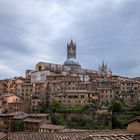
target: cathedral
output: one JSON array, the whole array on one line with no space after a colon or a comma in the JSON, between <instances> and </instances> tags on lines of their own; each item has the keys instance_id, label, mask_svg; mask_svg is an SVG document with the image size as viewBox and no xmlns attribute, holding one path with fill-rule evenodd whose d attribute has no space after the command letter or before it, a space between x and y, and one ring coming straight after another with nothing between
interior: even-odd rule
<instances>
[{"instance_id":1,"label":"cathedral","mask_svg":"<svg viewBox=\"0 0 140 140\"><path fill-rule=\"evenodd\" d=\"M27 70L26 72L26 76L31 76L31 82L36 82L43 81L47 79L47 76L54 75L59 75L57 74L66 75L73 74L77 75L81 77L81 80L86 81L89 79L89 75L91 74L100 75L110 76L112 75L112 71L106 67L108 66L103 62L101 66L99 66L99 70L95 70L83 68L82 67L77 60L76 54L76 50L77 48L76 43L73 42L73 40L71 40L70 43L67 43L67 59L65 60L63 64L56 64L45 62L40 62L36 64L35 70Z\"/></svg>"}]
</instances>

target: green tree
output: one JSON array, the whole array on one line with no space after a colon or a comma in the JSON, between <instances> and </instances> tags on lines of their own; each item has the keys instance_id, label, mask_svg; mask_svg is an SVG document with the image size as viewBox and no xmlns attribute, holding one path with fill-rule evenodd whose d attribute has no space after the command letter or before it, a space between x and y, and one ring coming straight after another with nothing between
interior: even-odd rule
<instances>
[{"instance_id":1,"label":"green tree","mask_svg":"<svg viewBox=\"0 0 140 140\"><path fill-rule=\"evenodd\" d=\"M120 128L121 126L120 120L118 119L117 114L119 112L122 110L122 102L120 101L115 101L111 103L108 108L109 111L112 111L112 126L113 130L115 128Z\"/></svg>"},{"instance_id":2,"label":"green tree","mask_svg":"<svg viewBox=\"0 0 140 140\"><path fill-rule=\"evenodd\" d=\"M66 122L64 117L63 117L58 114L53 114L52 118L50 119L52 119L52 123L56 125L65 125Z\"/></svg>"},{"instance_id":3,"label":"green tree","mask_svg":"<svg viewBox=\"0 0 140 140\"><path fill-rule=\"evenodd\" d=\"M53 100L53 101L49 103L49 110L53 113L59 112L57 111L61 109L61 105L55 100Z\"/></svg>"},{"instance_id":4,"label":"green tree","mask_svg":"<svg viewBox=\"0 0 140 140\"><path fill-rule=\"evenodd\" d=\"M89 125L89 119L82 115L78 116L75 116L67 120L67 126L71 128L84 128L88 123Z\"/></svg>"},{"instance_id":5,"label":"green tree","mask_svg":"<svg viewBox=\"0 0 140 140\"><path fill-rule=\"evenodd\" d=\"M14 132L24 131L22 130L24 130L24 126L23 122L13 122L11 126L11 130Z\"/></svg>"},{"instance_id":6,"label":"green tree","mask_svg":"<svg viewBox=\"0 0 140 140\"><path fill-rule=\"evenodd\" d=\"M136 105L136 110L139 111L140 111L140 101L138 101Z\"/></svg>"},{"instance_id":7,"label":"green tree","mask_svg":"<svg viewBox=\"0 0 140 140\"><path fill-rule=\"evenodd\" d=\"M122 109L122 102L120 101L115 101L113 102L109 105L108 110L114 112L120 112Z\"/></svg>"},{"instance_id":8,"label":"green tree","mask_svg":"<svg viewBox=\"0 0 140 140\"><path fill-rule=\"evenodd\" d=\"M40 104L39 109L40 113L49 113L49 105L47 104Z\"/></svg>"},{"instance_id":9,"label":"green tree","mask_svg":"<svg viewBox=\"0 0 140 140\"><path fill-rule=\"evenodd\" d=\"M116 114L117 113L112 113L112 127L113 129L120 128L121 128L121 122Z\"/></svg>"}]
</instances>

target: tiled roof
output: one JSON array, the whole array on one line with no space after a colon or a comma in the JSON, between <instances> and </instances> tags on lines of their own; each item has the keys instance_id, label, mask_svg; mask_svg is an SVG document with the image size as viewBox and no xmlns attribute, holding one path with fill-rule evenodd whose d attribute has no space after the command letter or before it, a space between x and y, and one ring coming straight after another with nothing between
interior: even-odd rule
<instances>
[{"instance_id":1,"label":"tiled roof","mask_svg":"<svg viewBox=\"0 0 140 140\"><path fill-rule=\"evenodd\" d=\"M14 96L14 94L10 93L5 93L3 96L5 97Z\"/></svg>"},{"instance_id":2,"label":"tiled roof","mask_svg":"<svg viewBox=\"0 0 140 140\"><path fill-rule=\"evenodd\" d=\"M4 133L0 133L0 140L2 140L8 136Z\"/></svg>"},{"instance_id":3,"label":"tiled roof","mask_svg":"<svg viewBox=\"0 0 140 140\"><path fill-rule=\"evenodd\" d=\"M45 129L51 129L49 130L53 129L51 130L57 130L64 129L66 127L64 126L57 125L49 124L44 124L40 126L40 128Z\"/></svg>"},{"instance_id":4,"label":"tiled roof","mask_svg":"<svg viewBox=\"0 0 140 140\"><path fill-rule=\"evenodd\" d=\"M16 112L18 113L14 115L13 119L19 120L27 118L29 115L27 113L21 112Z\"/></svg>"},{"instance_id":5,"label":"tiled roof","mask_svg":"<svg viewBox=\"0 0 140 140\"><path fill-rule=\"evenodd\" d=\"M39 133L28 132L14 133L10 133L9 138L9 140L140 140L140 135L129 134L125 132L119 133L115 131L105 131L104 133L99 131L80 131L78 132L55 132Z\"/></svg>"},{"instance_id":6,"label":"tiled roof","mask_svg":"<svg viewBox=\"0 0 140 140\"><path fill-rule=\"evenodd\" d=\"M140 116L136 116L136 117L123 124L123 125L127 125L132 122L137 121L139 121L140 123Z\"/></svg>"},{"instance_id":7,"label":"tiled roof","mask_svg":"<svg viewBox=\"0 0 140 140\"><path fill-rule=\"evenodd\" d=\"M15 118L20 117L18 118L22 117L21 118L25 116L25 115L29 115L23 112L14 112L12 113L4 114L0 114L0 117L13 116L13 118Z\"/></svg>"},{"instance_id":8,"label":"tiled roof","mask_svg":"<svg viewBox=\"0 0 140 140\"><path fill-rule=\"evenodd\" d=\"M30 122L39 123L43 120L42 119L38 119L28 118L22 121L25 122Z\"/></svg>"},{"instance_id":9,"label":"tiled roof","mask_svg":"<svg viewBox=\"0 0 140 140\"><path fill-rule=\"evenodd\" d=\"M29 114L29 116L34 117L44 117L49 116L49 114L43 113L38 113L34 114Z\"/></svg>"}]
</instances>

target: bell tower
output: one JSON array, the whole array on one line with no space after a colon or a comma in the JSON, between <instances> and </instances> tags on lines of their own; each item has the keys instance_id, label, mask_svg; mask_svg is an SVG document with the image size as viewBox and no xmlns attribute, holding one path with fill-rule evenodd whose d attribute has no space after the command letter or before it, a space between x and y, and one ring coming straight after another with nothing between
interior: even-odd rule
<instances>
[{"instance_id":1,"label":"bell tower","mask_svg":"<svg viewBox=\"0 0 140 140\"><path fill-rule=\"evenodd\" d=\"M72 70L78 69L82 67L81 66L76 59L76 43L74 43L71 39L70 43L67 43L67 60L65 60L63 65L66 66L70 67Z\"/></svg>"},{"instance_id":2,"label":"bell tower","mask_svg":"<svg viewBox=\"0 0 140 140\"><path fill-rule=\"evenodd\" d=\"M68 45L67 43L67 59L72 58L76 59L76 43L73 43L72 39Z\"/></svg>"}]
</instances>

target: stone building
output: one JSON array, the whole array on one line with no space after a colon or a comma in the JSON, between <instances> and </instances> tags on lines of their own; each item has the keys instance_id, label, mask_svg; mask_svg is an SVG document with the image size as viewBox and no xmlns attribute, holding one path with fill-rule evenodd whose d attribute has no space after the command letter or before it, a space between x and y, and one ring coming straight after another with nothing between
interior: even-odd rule
<instances>
[{"instance_id":1,"label":"stone building","mask_svg":"<svg viewBox=\"0 0 140 140\"><path fill-rule=\"evenodd\" d=\"M8 80L4 82L5 83L0 82L0 88L2 92L7 91L17 95L23 99L23 100L28 102L31 111L36 110L40 104L45 104L55 99L60 103L64 105L73 105L82 104L80 105L91 103L98 103L101 105L106 105L115 100L122 100L127 106L131 106L135 104L139 100L140 94L140 83L135 80L128 78L117 76L113 76L111 69L107 66L104 62L100 65L98 70L86 69L81 66L77 59L76 52L77 45L71 40L67 45L67 58L63 64L56 64L45 62L38 62L36 65L34 70L27 70L25 75L27 75L25 79L20 78L16 78L13 80Z\"/></svg>"},{"instance_id":2,"label":"stone building","mask_svg":"<svg viewBox=\"0 0 140 140\"><path fill-rule=\"evenodd\" d=\"M31 100L31 96L33 95L33 84L31 83L20 83L22 84L17 84L16 91L16 95L20 97L25 101L27 101L27 102Z\"/></svg>"},{"instance_id":3,"label":"stone building","mask_svg":"<svg viewBox=\"0 0 140 140\"><path fill-rule=\"evenodd\" d=\"M28 105L27 104L29 103L24 102L23 99L13 94L7 93L3 95L2 100L2 112L5 113L11 113L19 111L24 111L28 112Z\"/></svg>"},{"instance_id":4,"label":"stone building","mask_svg":"<svg viewBox=\"0 0 140 140\"><path fill-rule=\"evenodd\" d=\"M82 94L86 92L82 90L81 91L77 89L78 85L80 81L80 77L78 76L67 75L69 76L58 75L60 76L52 76L48 77L48 83L49 91L48 91L50 99L48 100L50 101L54 100L54 99L58 101L60 103L64 105L69 105L69 104L73 105L77 104L82 103L82 100L81 95L84 95ZM81 98L81 102L80 100Z\"/></svg>"},{"instance_id":5,"label":"stone building","mask_svg":"<svg viewBox=\"0 0 140 140\"><path fill-rule=\"evenodd\" d=\"M117 99L119 100L123 100L126 105L130 106L136 103L140 94L140 83L135 81L133 81L128 78L126 82L122 76L122 78L113 76L111 70L104 62L100 65L98 70L87 69L83 68L82 67L77 60L76 53L76 47L77 49L76 43L75 43L71 40L67 45L67 58L64 62L63 64L55 64L44 62L40 62L36 64L35 69L36 70L30 70L29 74L30 74L31 81L32 87L32 93L30 93L30 97L32 108L37 108L37 106L41 103L46 103L51 101L55 99L56 100L60 103L64 105L72 105L92 103L98 103L102 105L106 105L113 101ZM28 75L27 72L26 75Z\"/></svg>"},{"instance_id":6,"label":"stone building","mask_svg":"<svg viewBox=\"0 0 140 140\"><path fill-rule=\"evenodd\" d=\"M46 104L48 101L47 84L47 80L46 82L42 82L34 83L33 86L33 93L31 97L31 110L33 111L38 108L39 105L42 104Z\"/></svg>"},{"instance_id":7,"label":"stone building","mask_svg":"<svg viewBox=\"0 0 140 140\"><path fill-rule=\"evenodd\" d=\"M22 98L29 106L31 111L32 111L38 107L40 103L43 104L45 104L47 101L47 82L38 82L36 83L26 83L18 84L17 87L16 95Z\"/></svg>"},{"instance_id":8,"label":"stone building","mask_svg":"<svg viewBox=\"0 0 140 140\"><path fill-rule=\"evenodd\" d=\"M22 83L26 82L29 80L22 77L13 77L15 78L5 79L4 81L6 85L6 89L5 93L9 93L16 94L16 85Z\"/></svg>"},{"instance_id":9,"label":"stone building","mask_svg":"<svg viewBox=\"0 0 140 140\"><path fill-rule=\"evenodd\" d=\"M43 124L46 124L51 123L50 115L48 114L39 113L37 114L29 114L28 118L27 118L23 120L24 126L24 131L31 132L38 132L40 128Z\"/></svg>"},{"instance_id":10,"label":"stone building","mask_svg":"<svg viewBox=\"0 0 140 140\"><path fill-rule=\"evenodd\" d=\"M2 129L6 127L10 129L11 129L14 123L19 123L24 126L24 132L34 132L39 131L40 127L43 125L50 124L51 122L50 114L41 113L29 114L28 114L24 112L14 112L12 113L0 114L0 129Z\"/></svg>"},{"instance_id":11,"label":"stone building","mask_svg":"<svg viewBox=\"0 0 140 140\"><path fill-rule=\"evenodd\" d=\"M118 77L118 82L120 86L119 87L119 91L117 95L117 98L122 100L127 106L131 106L135 105L138 101L140 96L140 82L132 80L133 79L127 78Z\"/></svg>"},{"instance_id":12,"label":"stone building","mask_svg":"<svg viewBox=\"0 0 140 140\"><path fill-rule=\"evenodd\" d=\"M0 95L4 95L2 94L6 93L6 82L4 80L0 80Z\"/></svg>"}]
</instances>

